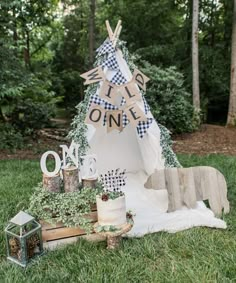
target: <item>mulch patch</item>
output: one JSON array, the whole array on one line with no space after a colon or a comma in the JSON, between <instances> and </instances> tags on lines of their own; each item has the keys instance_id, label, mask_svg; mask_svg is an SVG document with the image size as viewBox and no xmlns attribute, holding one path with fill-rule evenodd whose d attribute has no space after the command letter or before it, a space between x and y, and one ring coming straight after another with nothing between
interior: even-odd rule
<instances>
[{"instance_id":1,"label":"mulch patch","mask_svg":"<svg viewBox=\"0 0 236 283\"><path fill-rule=\"evenodd\" d=\"M200 155L215 154L236 155L236 128L229 128L222 126L215 125L203 124L199 130L193 133L187 133L179 135L173 136L172 138L174 142L173 148L176 153L195 154Z\"/></svg>"},{"instance_id":2,"label":"mulch patch","mask_svg":"<svg viewBox=\"0 0 236 283\"><path fill-rule=\"evenodd\" d=\"M194 154L201 155L205 155L213 153L215 154L236 155L236 128L227 128L222 126L203 124L199 130L193 133L188 133L177 135L172 136L173 142L173 148L176 153ZM0 160L9 159L33 159L38 160L44 152L49 150L53 150L59 153L62 151L59 145L64 144L69 144L69 142L65 142L65 138L67 131L66 129L59 130L57 129L43 129L44 134L39 132L37 140L30 140L27 144L25 149L20 150L16 150L12 152L8 150L0 150ZM52 136L56 136L57 140L44 136L45 132Z\"/></svg>"}]
</instances>

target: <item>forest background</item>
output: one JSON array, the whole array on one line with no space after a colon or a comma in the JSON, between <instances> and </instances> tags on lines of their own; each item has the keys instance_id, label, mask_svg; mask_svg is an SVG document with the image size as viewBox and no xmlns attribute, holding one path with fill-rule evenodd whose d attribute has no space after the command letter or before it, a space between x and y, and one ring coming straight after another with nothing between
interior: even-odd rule
<instances>
[{"instance_id":1,"label":"forest background","mask_svg":"<svg viewBox=\"0 0 236 283\"><path fill-rule=\"evenodd\" d=\"M92 68L95 58L95 51L107 37L105 20L109 19L111 26L115 27L118 20L122 20L122 31L120 39L127 42L127 46L135 60L138 67L151 78L146 95L147 100L156 119L174 133L192 132L199 127L199 123L226 124L230 92L230 75L233 13L234 7L233 1L223 0L199 0L198 22L199 66L199 77L201 112L197 112L192 103L193 71L192 58L192 46L193 0L163 0L159 1L149 0L121 0L117 1L107 0L17 0L13 1L1 0L0 7L0 149L24 147L25 136L37 138L38 129L51 126L52 117L72 118L76 112L75 106L83 99L84 91L83 79L79 75Z\"/></svg>"}]
</instances>

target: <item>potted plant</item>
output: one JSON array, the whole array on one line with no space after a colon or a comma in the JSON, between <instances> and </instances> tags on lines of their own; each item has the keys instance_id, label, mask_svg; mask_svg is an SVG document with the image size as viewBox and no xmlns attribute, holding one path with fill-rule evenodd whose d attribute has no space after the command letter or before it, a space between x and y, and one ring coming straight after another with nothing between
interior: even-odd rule
<instances>
[{"instance_id":1,"label":"potted plant","mask_svg":"<svg viewBox=\"0 0 236 283\"><path fill-rule=\"evenodd\" d=\"M126 178L124 169L121 173L119 168L115 170L109 171L104 175L100 175L103 186L103 191L96 196L97 210L98 218L98 222L100 226L119 226L124 224L127 222L126 217L126 213L125 194L121 191L121 187L126 184L125 180Z\"/></svg>"}]
</instances>

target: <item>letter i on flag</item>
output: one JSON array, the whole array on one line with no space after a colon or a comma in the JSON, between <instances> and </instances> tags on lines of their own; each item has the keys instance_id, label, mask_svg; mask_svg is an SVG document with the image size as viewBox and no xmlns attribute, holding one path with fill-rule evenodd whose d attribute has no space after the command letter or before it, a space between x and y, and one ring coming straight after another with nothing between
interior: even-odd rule
<instances>
[{"instance_id":1,"label":"letter i on flag","mask_svg":"<svg viewBox=\"0 0 236 283\"><path fill-rule=\"evenodd\" d=\"M82 78L86 80L84 83L84 85L89 85L87 84L95 83L101 81L105 79L104 76L104 74L100 65L99 67L97 67L87 72L80 75Z\"/></svg>"}]
</instances>

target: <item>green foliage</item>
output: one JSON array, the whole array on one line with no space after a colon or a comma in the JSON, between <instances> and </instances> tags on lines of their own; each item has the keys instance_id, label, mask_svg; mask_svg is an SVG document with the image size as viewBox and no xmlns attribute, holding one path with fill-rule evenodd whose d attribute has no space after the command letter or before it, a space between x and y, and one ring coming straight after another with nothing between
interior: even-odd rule
<instances>
[{"instance_id":1,"label":"green foliage","mask_svg":"<svg viewBox=\"0 0 236 283\"><path fill-rule=\"evenodd\" d=\"M32 133L33 131L50 125L50 118L53 117L54 113L54 109L53 105L42 103L44 102L38 102L34 101L31 99L27 99L25 100L20 100L17 104L12 114L12 124L17 128L24 134L27 135Z\"/></svg>"},{"instance_id":2,"label":"green foliage","mask_svg":"<svg viewBox=\"0 0 236 283\"><path fill-rule=\"evenodd\" d=\"M21 62L16 55L16 50L7 42L2 43L2 39L0 39L0 63L1 61L0 68L0 106L4 102L6 98L14 98L22 95L22 91L24 88L28 78L27 75L28 75Z\"/></svg>"},{"instance_id":3,"label":"green foliage","mask_svg":"<svg viewBox=\"0 0 236 283\"><path fill-rule=\"evenodd\" d=\"M112 225L107 225L103 226L97 226L96 228L96 232L100 233L103 232L115 232L120 230L120 229Z\"/></svg>"},{"instance_id":4,"label":"green foliage","mask_svg":"<svg viewBox=\"0 0 236 283\"><path fill-rule=\"evenodd\" d=\"M160 144L162 148L162 155L165 160L165 167L181 167L181 165L178 160L175 154L172 149L172 145L173 143L171 139L170 132L169 130L160 124L158 124L158 125L160 129Z\"/></svg>"},{"instance_id":5,"label":"green foliage","mask_svg":"<svg viewBox=\"0 0 236 283\"><path fill-rule=\"evenodd\" d=\"M196 129L199 124L200 118L198 114L194 112L194 109L190 102L190 94L188 93L183 85L184 83L183 75L177 71L175 67L163 69L145 62L144 65L143 71L151 80L149 83L146 94L147 101L151 107L152 113L157 121L162 124L175 133L190 132Z\"/></svg>"},{"instance_id":6,"label":"green foliage","mask_svg":"<svg viewBox=\"0 0 236 283\"><path fill-rule=\"evenodd\" d=\"M35 189L34 193L30 199L30 203L28 211L36 217L52 224L56 224L58 222L62 222L65 226L70 227L75 227L79 226L86 230L87 232L91 232L92 227L90 219L86 215L91 212L90 205L96 203L96 196L100 190L100 185L96 188L84 188L79 191L75 192L65 193L56 193L50 192L44 189L41 183Z\"/></svg>"},{"instance_id":7,"label":"green foliage","mask_svg":"<svg viewBox=\"0 0 236 283\"><path fill-rule=\"evenodd\" d=\"M11 125L9 124L0 124L0 149L20 149L24 147L24 139L21 133Z\"/></svg>"},{"instance_id":8,"label":"green foliage","mask_svg":"<svg viewBox=\"0 0 236 283\"><path fill-rule=\"evenodd\" d=\"M74 118L71 125L72 127L71 131L69 132L68 137L69 139L73 140L80 145L80 154L82 155L86 153L89 147L89 145L86 136L87 129L87 125L84 123L86 116L87 111L89 102L89 97L96 92L97 86L96 84L91 84L86 90L84 100L78 104L77 109L77 114Z\"/></svg>"}]
</instances>

